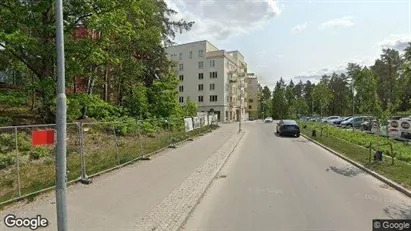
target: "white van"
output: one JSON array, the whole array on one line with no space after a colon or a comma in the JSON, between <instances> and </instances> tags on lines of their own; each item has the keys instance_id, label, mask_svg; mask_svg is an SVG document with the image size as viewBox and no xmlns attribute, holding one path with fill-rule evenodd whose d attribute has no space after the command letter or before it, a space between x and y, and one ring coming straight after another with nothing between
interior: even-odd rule
<instances>
[{"instance_id":1,"label":"white van","mask_svg":"<svg viewBox=\"0 0 411 231\"><path fill-rule=\"evenodd\" d=\"M399 127L400 137L404 139L410 139L411 141L411 117L407 117L405 118L401 118L399 121Z\"/></svg>"}]
</instances>

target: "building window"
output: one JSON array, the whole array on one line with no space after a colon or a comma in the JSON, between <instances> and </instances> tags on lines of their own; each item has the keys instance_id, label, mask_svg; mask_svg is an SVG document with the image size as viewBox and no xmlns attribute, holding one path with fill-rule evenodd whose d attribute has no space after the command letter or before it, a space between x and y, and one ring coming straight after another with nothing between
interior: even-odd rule
<instances>
[{"instance_id":1,"label":"building window","mask_svg":"<svg viewBox=\"0 0 411 231\"><path fill-rule=\"evenodd\" d=\"M203 102L203 96L198 96L198 102Z\"/></svg>"},{"instance_id":2,"label":"building window","mask_svg":"<svg viewBox=\"0 0 411 231\"><path fill-rule=\"evenodd\" d=\"M201 91L203 91L203 84L199 84L198 86L198 90Z\"/></svg>"},{"instance_id":3,"label":"building window","mask_svg":"<svg viewBox=\"0 0 411 231\"><path fill-rule=\"evenodd\" d=\"M203 73L199 73L198 75L198 79L201 80L205 77L204 76Z\"/></svg>"},{"instance_id":4,"label":"building window","mask_svg":"<svg viewBox=\"0 0 411 231\"><path fill-rule=\"evenodd\" d=\"M182 71L183 71L183 64L179 64L179 70Z\"/></svg>"},{"instance_id":5,"label":"building window","mask_svg":"<svg viewBox=\"0 0 411 231\"><path fill-rule=\"evenodd\" d=\"M179 86L179 92L183 92L184 90L184 86Z\"/></svg>"},{"instance_id":6,"label":"building window","mask_svg":"<svg viewBox=\"0 0 411 231\"><path fill-rule=\"evenodd\" d=\"M184 102L184 97L182 96L179 97L179 102L182 103Z\"/></svg>"},{"instance_id":7,"label":"building window","mask_svg":"<svg viewBox=\"0 0 411 231\"><path fill-rule=\"evenodd\" d=\"M210 67L215 67L215 60L210 60Z\"/></svg>"},{"instance_id":8,"label":"building window","mask_svg":"<svg viewBox=\"0 0 411 231\"><path fill-rule=\"evenodd\" d=\"M204 55L204 51L203 50L199 50L198 52L198 56L201 57L205 56Z\"/></svg>"},{"instance_id":9,"label":"building window","mask_svg":"<svg viewBox=\"0 0 411 231\"><path fill-rule=\"evenodd\" d=\"M217 100L217 95L210 95L210 102L216 102Z\"/></svg>"},{"instance_id":10,"label":"building window","mask_svg":"<svg viewBox=\"0 0 411 231\"><path fill-rule=\"evenodd\" d=\"M189 51L189 58L192 59L193 52L191 51Z\"/></svg>"},{"instance_id":11,"label":"building window","mask_svg":"<svg viewBox=\"0 0 411 231\"><path fill-rule=\"evenodd\" d=\"M217 78L217 72L210 72L210 78Z\"/></svg>"},{"instance_id":12,"label":"building window","mask_svg":"<svg viewBox=\"0 0 411 231\"><path fill-rule=\"evenodd\" d=\"M198 63L198 67L199 69L203 69L204 65L203 61L199 61Z\"/></svg>"},{"instance_id":13,"label":"building window","mask_svg":"<svg viewBox=\"0 0 411 231\"><path fill-rule=\"evenodd\" d=\"M184 75L179 75L179 80L182 81L184 80Z\"/></svg>"},{"instance_id":14,"label":"building window","mask_svg":"<svg viewBox=\"0 0 411 231\"><path fill-rule=\"evenodd\" d=\"M253 99L249 99L249 101L248 99L249 103L253 103Z\"/></svg>"},{"instance_id":15,"label":"building window","mask_svg":"<svg viewBox=\"0 0 411 231\"><path fill-rule=\"evenodd\" d=\"M250 105L248 105L248 109L252 109L252 106Z\"/></svg>"},{"instance_id":16,"label":"building window","mask_svg":"<svg viewBox=\"0 0 411 231\"><path fill-rule=\"evenodd\" d=\"M215 84L213 83L211 84L210 85L210 90L215 90Z\"/></svg>"},{"instance_id":17,"label":"building window","mask_svg":"<svg viewBox=\"0 0 411 231\"><path fill-rule=\"evenodd\" d=\"M179 60L182 60L183 58L183 54L181 53L179 53Z\"/></svg>"}]
</instances>

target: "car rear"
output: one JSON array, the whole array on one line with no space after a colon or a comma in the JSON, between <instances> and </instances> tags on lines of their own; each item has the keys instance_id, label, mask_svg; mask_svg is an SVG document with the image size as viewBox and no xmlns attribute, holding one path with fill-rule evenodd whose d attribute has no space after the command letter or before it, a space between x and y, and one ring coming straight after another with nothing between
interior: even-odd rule
<instances>
[{"instance_id":1,"label":"car rear","mask_svg":"<svg viewBox=\"0 0 411 231\"><path fill-rule=\"evenodd\" d=\"M281 127L281 134L284 135L296 136L299 137L300 135L300 130L298 125L296 124L283 124Z\"/></svg>"}]
</instances>

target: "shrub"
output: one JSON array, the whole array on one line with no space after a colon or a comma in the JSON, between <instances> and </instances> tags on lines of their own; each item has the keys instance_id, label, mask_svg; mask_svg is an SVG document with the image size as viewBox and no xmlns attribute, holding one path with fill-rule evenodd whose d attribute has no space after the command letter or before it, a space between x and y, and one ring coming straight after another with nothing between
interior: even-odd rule
<instances>
[{"instance_id":1,"label":"shrub","mask_svg":"<svg viewBox=\"0 0 411 231\"><path fill-rule=\"evenodd\" d=\"M4 155L0 154L0 169L3 169L15 163L15 158L14 160L13 156L9 155Z\"/></svg>"},{"instance_id":2,"label":"shrub","mask_svg":"<svg viewBox=\"0 0 411 231\"><path fill-rule=\"evenodd\" d=\"M37 160L41 158L49 155L49 150L44 146L39 146L34 148L32 148L34 149L30 151L29 155L31 160Z\"/></svg>"}]
</instances>

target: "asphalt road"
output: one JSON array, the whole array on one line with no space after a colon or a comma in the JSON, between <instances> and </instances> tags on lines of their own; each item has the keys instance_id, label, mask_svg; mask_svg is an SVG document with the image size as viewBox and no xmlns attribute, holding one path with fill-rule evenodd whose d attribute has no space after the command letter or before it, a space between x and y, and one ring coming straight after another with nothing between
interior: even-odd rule
<instances>
[{"instance_id":1,"label":"asphalt road","mask_svg":"<svg viewBox=\"0 0 411 231\"><path fill-rule=\"evenodd\" d=\"M215 180L186 223L183 230L210 230L255 231L310 230L323 231L327 230L368 231L372 230L372 219L411 219L411 199L396 191L362 171L303 138L287 138L277 137L274 132L276 123L268 124L255 122L243 124L247 132L237 150L232 155Z\"/></svg>"}]
</instances>

